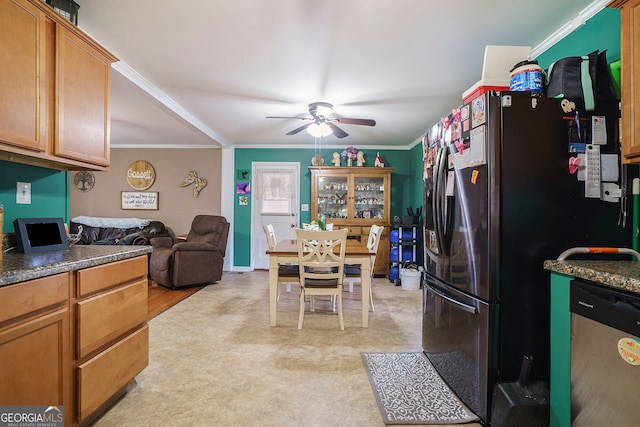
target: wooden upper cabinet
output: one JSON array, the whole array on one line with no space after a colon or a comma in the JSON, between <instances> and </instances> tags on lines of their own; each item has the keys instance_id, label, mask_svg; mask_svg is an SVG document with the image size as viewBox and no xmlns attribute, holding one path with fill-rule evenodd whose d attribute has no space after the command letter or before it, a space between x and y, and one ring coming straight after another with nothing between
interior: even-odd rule
<instances>
[{"instance_id":1,"label":"wooden upper cabinet","mask_svg":"<svg viewBox=\"0 0 640 427\"><path fill-rule=\"evenodd\" d=\"M0 122L0 159L64 170L79 169L107 170L110 163L109 120L110 66L117 59L77 27L65 19L41 0L3 0L0 4Z\"/></svg>"},{"instance_id":2,"label":"wooden upper cabinet","mask_svg":"<svg viewBox=\"0 0 640 427\"><path fill-rule=\"evenodd\" d=\"M56 60L57 68L56 121L57 135L54 155L104 166L109 166L109 108L110 68L111 60L99 50L60 25L57 29L57 55Z\"/></svg>"},{"instance_id":3,"label":"wooden upper cabinet","mask_svg":"<svg viewBox=\"0 0 640 427\"><path fill-rule=\"evenodd\" d=\"M45 24L45 18L41 11L28 2L18 0L0 2L0 63L0 123L0 142L38 152L46 151L46 118L44 69L46 65Z\"/></svg>"},{"instance_id":4,"label":"wooden upper cabinet","mask_svg":"<svg viewBox=\"0 0 640 427\"><path fill-rule=\"evenodd\" d=\"M614 8L619 8L621 12L621 94L622 113L620 124L620 131L622 146L623 163L640 163L640 104L640 48L640 0L615 0L607 6Z\"/></svg>"}]
</instances>

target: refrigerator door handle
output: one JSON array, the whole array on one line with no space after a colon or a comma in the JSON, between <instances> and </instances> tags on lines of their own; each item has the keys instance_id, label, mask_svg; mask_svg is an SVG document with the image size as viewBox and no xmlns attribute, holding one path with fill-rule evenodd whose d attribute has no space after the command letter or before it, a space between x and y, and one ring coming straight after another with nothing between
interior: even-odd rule
<instances>
[{"instance_id":1,"label":"refrigerator door handle","mask_svg":"<svg viewBox=\"0 0 640 427\"><path fill-rule=\"evenodd\" d=\"M440 255L447 255L447 251L445 245L445 236L443 220L444 221L445 208L444 206L446 199L446 183L445 183L447 164L447 147L445 146L439 149L437 158L434 194L433 200L434 208L434 225L438 249Z\"/></svg>"},{"instance_id":2,"label":"refrigerator door handle","mask_svg":"<svg viewBox=\"0 0 640 427\"><path fill-rule=\"evenodd\" d=\"M433 182L433 186L432 207L434 226L434 230L436 237L436 242L439 255L442 251L441 239L440 232L440 215L439 206L440 178L439 170L440 168L440 160L442 147L437 152L435 163L433 170L434 171Z\"/></svg>"},{"instance_id":3,"label":"refrigerator door handle","mask_svg":"<svg viewBox=\"0 0 640 427\"><path fill-rule=\"evenodd\" d=\"M455 305L462 310L472 314L478 314L478 309L475 307L461 302L449 296L427 284L424 285L433 293L441 298L446 300L451 303Z\"/></svg>"}]
</instances>

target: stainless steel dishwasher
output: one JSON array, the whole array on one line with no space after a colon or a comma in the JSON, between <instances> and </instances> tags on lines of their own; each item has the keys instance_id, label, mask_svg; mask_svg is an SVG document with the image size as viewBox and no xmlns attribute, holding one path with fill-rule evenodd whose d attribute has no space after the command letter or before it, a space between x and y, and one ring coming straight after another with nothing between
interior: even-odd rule
<instances>
[{"instance_id":1,"label":"stainless steel dishwasher","mask_svg":"<svg viewBox=\"0 0 640 427\"><path fill-rule=\"evenodd\" d=\"M571 282L570 297L571 323L571 409L572 427L583 426L638 426L640 422L640 401L638 395L640 388L640 295L615 289L594 283L576 279Z\"/></svg>"}]
</instances>

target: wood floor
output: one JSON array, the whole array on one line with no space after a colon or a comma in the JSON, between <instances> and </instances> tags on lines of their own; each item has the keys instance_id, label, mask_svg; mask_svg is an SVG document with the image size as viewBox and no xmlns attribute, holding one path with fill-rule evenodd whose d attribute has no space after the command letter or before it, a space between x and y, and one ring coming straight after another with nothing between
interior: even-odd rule
<instances>
[{"instance_id":1,"label":"wood floor","mask_svg":"<svg viewBox=\"0 0 640 427\"><path fill-rule=\"evenodd\" d=\"M154 317L203 288L205 286L198 286L173 290L156 284L149 279L148 296L148 311L149 319Z\"/></svg>"}]
</instances>

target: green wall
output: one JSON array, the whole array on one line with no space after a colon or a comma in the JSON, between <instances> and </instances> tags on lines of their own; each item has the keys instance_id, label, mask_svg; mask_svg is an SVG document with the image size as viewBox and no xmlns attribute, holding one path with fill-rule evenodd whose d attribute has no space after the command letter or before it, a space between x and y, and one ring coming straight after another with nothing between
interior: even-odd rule
<instances>
[{"instance_id":1,"label":"green wall","mask_svg":"<svg viewBox=\"0 0 640 427\"><path fill-rule=\"evenodd\" d=\"M299 162L301 175L300 180L300 204L311 204L311 176L308 168L315 153L315 149L240 149L234 149L235 162L234 185L244 179L239 179L237 171L242 170L252 170L252 162ZM379 151L385 162L385 167L393 168L391 180L391 215L403 215L406 207L411 206L416 207L411 199L415 184L412 164L410 160L412 151L402 150L383 150ZM239 195L236 194L234 200L234 262L235 266L243 267L250 266L251 240L251 205L239 205ZM373 166L377 151L373 150L361 149L365 154L366 166ZM347 143L343 149L321 149L320 153L328 164L332 158L332 153L336 151L340 152L349 145ZM300 222L310 222L310 212L301 212Z\"/></svg>"},{"instance_id":2,"label":"green wall","mask_svg":"<svg viewBox=\"0 0 640 427\"><path fill-rule=\"evenodd\" d=\"M611 9L605 8L593 17L584 25L580 27L541 54L536 58L540 66L545 70L553 62L564 57L585 55L596 50L607 51L607 59L609 63L616 61L620 59L620 11L617 9Z\"/></svg>"},{"instance_id":3,"label":"green wall","mask_svg":"<svg viewBox=\"0 0 640 427\"><path fill-rule=\"evenodd\" d=\"M66 223L69 219L68 189L70 188L68 180L68 172L61 171L9 162L0 160L0 201L4 206L4 216L3 233L13 232L13 220L22 217L62 217ZM16 182L26 182L31 183L31 204L16 204Z\"/></svg>"}]
</instances>

